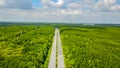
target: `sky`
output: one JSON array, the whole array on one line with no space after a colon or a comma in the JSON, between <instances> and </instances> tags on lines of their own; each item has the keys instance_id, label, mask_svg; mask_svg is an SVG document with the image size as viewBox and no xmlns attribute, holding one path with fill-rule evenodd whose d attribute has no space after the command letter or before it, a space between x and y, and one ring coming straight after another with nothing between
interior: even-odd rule
<instances>
[{"instance_id":1,"label":"sky","mask_svg":"<svg viewBox=\"0 0 120 68\"><path fill-rule=\"evenodd\" d=\"M63 23L105 23L120 24L120 0L0 0L0 21L20 22L42 22Z\"/></svg>"}]
</instances>

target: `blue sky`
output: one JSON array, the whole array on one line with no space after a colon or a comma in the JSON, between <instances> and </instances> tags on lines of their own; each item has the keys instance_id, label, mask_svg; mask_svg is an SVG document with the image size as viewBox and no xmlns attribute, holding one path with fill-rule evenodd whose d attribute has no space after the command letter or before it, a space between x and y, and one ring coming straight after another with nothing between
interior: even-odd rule
<instances>
[{"instance_id":1,"label":"blue sky","mask_svg":"<svg viewBox=\"0 0 120 68\"><path fill-rule=\"evenodd\" d=\"M32 0L33 5L36 7L41 8L43 6L40 4L40 0Z\"/></svg>"},{"instance_id":2,"label":"blue sky","mask_svg":"<svg viewBox=\"0 0 120 68\"><path fill-rule=\"evenodd\" d=\"M0 3L0 21L7 21L30 22L55 22L75 23L114 23L119 23L120 25L120 0L1 0Z\"/></svg>"}]
</instances>

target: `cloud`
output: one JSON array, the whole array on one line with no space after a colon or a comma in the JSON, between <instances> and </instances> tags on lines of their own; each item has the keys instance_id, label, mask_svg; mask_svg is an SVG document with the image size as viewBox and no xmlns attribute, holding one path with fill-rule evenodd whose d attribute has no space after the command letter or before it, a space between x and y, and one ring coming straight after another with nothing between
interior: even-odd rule
<instances>
[{"instance_id":1,"label":"cloud","mask_svg":"<svg viewBox=\"0 0 120 68\"><path fill-rule=\"evenodd\" d=\"M1 7L5 8L16 9L32 9L33 5L32 6L32 1L30 0L0 0L0 3Z\"/></svg>"},{"instance_id":2,"label":"cloud","mask_svg":"<svg viewBox=\"0 0 120 68\"><path fill-rule=\"evenodd\" d=\"M58 2L54 2L51 0L41 0L41 4L46 8L50 7L55 8L53 7L59 8L63 7L64 3L64 1L62 0L58 0Z\"/></svg>"},{"instance_id":3,"label":"cloud","mask_svg":"<svg viewBox=\"0 0 120 68\"><path fill-rule=\"evenodd\" d=\"M117 3L117 0L59 0L56 2L55 2L52 0L40 0L40 2L39 2L41 6L39 8L38 6L36 7L33 5L36 3L32 4L32 2L36 0L31 1L33 0L0 0L0 20L17 21L26 21L49 22L77 22L77 23L81 22L88 23L93 23L97 22L98 23L103 22L110 23L108 22L120 23L120 4ZM28 9L30 10L25 10Z\"/></svg>"},{"instance_id":4,"label":"cloud","mask_svg":"<svg viewBox=\"0 0 120 68\"><path fill-rule=\"evenodd\" d=\"M79 15L81 12L77 10L70 10L72 11L66 10L61 10L61 14L63 14L68 15L66 14L71 15Z\"/></svg>"},{"instance_id":5,"label":"cloud","mask_svg":"<svg viewBox=\"0 0 120 68\"><path fill-rule=\"evenodd\" d=\"M5 1L4 0L0 0L0 6L4 6L5 5Z\"/></svg>"},{"instance_id":6,"label":"cloud","mask_svg":"<svg viewBox=\"0 0 120 68\"><path fill-rule=\"evenodd\" d=\"M62 0L58 0L58 2L54 2L52 1L50 2L51 4L56 6L60 6L64 4L64 1Z\"/></svg>"},{"instance_id":7,"label":"cloud","mask_svg":"<svg viewBox=\"0 0 120 68\"><path fill-rule=\"evenodd\" d=\"M117 0L99 0L98 3L94 4L93 9L94 7L94 11L103 12L107 12L105 13L110 12L114 12L112 13L116 12L120 13L120 11L117 10L120 10L119 6L120 6L118 3L117 5Z\"/></svg>"},{"instance_id":8,"label":"cloud","mask_svg":"<svg viewBox=\"0 0 120 68\"><path fill-rule=\"evenodd\" d=\"M111 10L116 11L120 11L120 5L115 5L111 7Z\"/></svg>"},{"instance_id":9,"label":"cloud","mask_svg":"<svg viewBox=\"0 0 120 68\"><path fill-rule=\"evenodd\" d=\"M116 4L116 0L99 0L98 4L101 4L106 6L115 5Z\"/></svg>"},{"instance_id":10,"label":"cloud","mask_svg":"<svg viewBox=\"0 0 120 68\"><path fill-rule=\"evenodd\" d=\"M107 4L115 4L116 2L116 0L104 0L104 3Z\"/></svg>"}]
</instances>

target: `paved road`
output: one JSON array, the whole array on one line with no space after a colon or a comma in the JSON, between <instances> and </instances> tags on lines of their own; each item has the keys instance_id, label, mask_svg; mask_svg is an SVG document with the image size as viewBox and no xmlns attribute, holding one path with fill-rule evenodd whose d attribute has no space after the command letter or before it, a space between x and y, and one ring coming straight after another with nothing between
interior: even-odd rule
<instances>
[{"instance_id":1,"label":"paved road","mask_svg":"<svg viewBox=\"0 0 120 68\"><path fill-rule=\"evenodd\" d=\"M56 27L55 32L54 38L53 42L51 54L49 63L48 68L56 68L56 46L58 47L58 51L57 56L58 62L57 63L58 67L57 68L65 68L63 55L61 42L60 38L59 29L57 28Z\"/></svg>"},{"instance_id":2,"label":"paved road","mask_svg":"<svg viewBox=\"0 0 120 68\"><path fill-rule=\"evenodd\" d=\"M49 63L48 68L56 68L56 47L57 43L56 45L57 41L57 29L55 29L55 33L53 41L52 50L51 52L50 59Z\"/></svg>"},{"instance_id":3,"label":"paved road","mask_svg":"<svg viewBox=\"0 0 120 68\"><path fill-rule=\"evenodd\" d=\"M57 35L58 39L57 37L58 43L57 41L58 47L58 68L65 68L64 59L63 55L61 42L60 37L59 29L57 27L57 33L58 37Z\"/></svg>"}]
</instances>

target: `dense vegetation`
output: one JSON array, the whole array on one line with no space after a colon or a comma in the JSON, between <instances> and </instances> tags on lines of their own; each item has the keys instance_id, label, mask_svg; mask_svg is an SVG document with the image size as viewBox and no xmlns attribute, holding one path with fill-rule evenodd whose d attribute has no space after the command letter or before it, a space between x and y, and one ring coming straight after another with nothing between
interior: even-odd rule
<instances>
[{"instance_id":1,"label":"dense vegetation","mask_svg":"<svg viewBox=\"0 0 120 68\"><path fill-rule=\"evenodd\" d=\"M61 37L63 49L63 51L65 59L66 68L120 68L120 28L118 27L81 27L77 28L77 27L72 28L68 27L63 27L60 29L61 33Z\"/></svg>"},{"instance_id":2,"label":"dense vegetation","mask_svg":"<svg viewBox=\"0 0 120 68\"><path fill-rule=\"evenodd\" d=\"M28 25L24 26L14 26L10 25L12 26L0 26L0 68L47 68L48 64L50 50L53 38L54 32L54 28L46 26L26 26Z\"/></svg>"}]
</instances>

